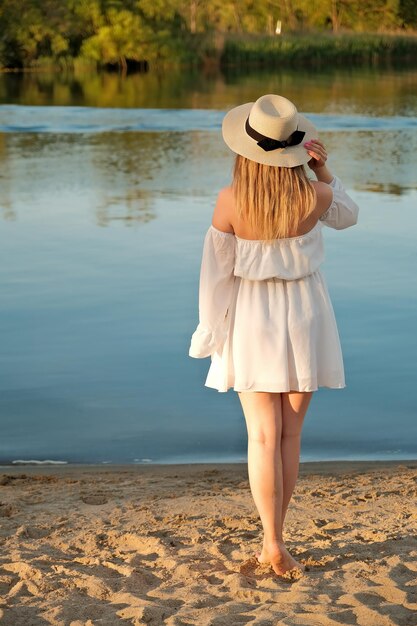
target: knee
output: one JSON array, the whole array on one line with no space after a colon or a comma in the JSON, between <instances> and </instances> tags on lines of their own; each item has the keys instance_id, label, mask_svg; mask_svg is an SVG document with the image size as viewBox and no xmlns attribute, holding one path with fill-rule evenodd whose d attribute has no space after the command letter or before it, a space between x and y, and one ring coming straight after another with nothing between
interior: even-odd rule
<instances>
[{"instance_id":1,"label":"knee","mask_svg":"<svg viewBox=\"0 0 417 626\"><path fill-rule=\"evenodd\" d=\"M248 438L250 442L262 446L266 448L276 448L279 444L281 436L281 433L275 432L271 432L271 433L260 430L256 430L248 433Z\"/></svg>"}]
</instances>

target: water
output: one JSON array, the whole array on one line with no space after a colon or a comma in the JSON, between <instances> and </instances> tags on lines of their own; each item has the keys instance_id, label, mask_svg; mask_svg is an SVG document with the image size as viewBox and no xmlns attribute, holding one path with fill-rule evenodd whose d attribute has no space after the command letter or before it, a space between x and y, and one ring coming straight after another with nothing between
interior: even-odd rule
<instances>
[{"instance_id":1,"label":"water","mask_svg":"<svg viewBox=\"0 0 417 626\"><path fill-rule=\"evenodd\" d=\"M330 154L329 164L361 207L358 225L345 231L325 230L326 260L323 266L336 313L345 361L347 387L343 390L321 389L314 394L303 431L301 460L340 459L409 459L417 457L416 383L417 313L416 242L417 71L358 71L354 73L304 74L298 73L184 77L131 76L125 81L114 75L74 78L45 76L0 76L1 289L0 416L1 424L0 463L20 460L115 463L242 461L246 460L246 428L236 392L221 393L203 386L210 360L188 357L189 339L197 323L197 289L203 237L211 219L217 190L229 183L233 157L221 139L220 126L225 110L267 92L286 93L317 126Z\"/></svg>"}]
</instances>

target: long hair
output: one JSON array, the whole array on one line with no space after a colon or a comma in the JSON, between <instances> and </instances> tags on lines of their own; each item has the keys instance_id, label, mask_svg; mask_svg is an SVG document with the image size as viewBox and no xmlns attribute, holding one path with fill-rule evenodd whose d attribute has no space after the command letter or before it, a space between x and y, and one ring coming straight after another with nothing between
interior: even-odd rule
<instances>
[{"instance_id":1,"label":"long hair","mask_svg":"<svg viewBox=\"0 0 417 626\"><path fill-rule=\"evenodd\" d=\"M303 165L290 168L286 167L264 165L236 154L233 171L233 179L232 186L234 199L238 216L246 222L259 238L269 243L274 239L292 236L297 230L300 223L310 214L315 202L315 191Z\"/></svg>"}]
</instances>

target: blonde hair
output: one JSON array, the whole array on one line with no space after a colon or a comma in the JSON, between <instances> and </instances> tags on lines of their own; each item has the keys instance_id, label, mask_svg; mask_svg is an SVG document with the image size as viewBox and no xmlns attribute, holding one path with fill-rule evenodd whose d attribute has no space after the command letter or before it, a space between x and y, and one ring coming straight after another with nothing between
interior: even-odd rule
<instances>
[{"instance_id":1,"label":"blonde hair","mask_svg":"<svg viewBox=\"0 0 417 626\"><path fill-rule=\"evenodd\" d=\"M252 230L268 243L277 238L285 238L296 232L299 225L311 212L315 202L315 190L302 164L291 168L261 164L236 154L233 171L233 177L232 188L238 216L247 222Z\"/></svg>"}]
</instances>

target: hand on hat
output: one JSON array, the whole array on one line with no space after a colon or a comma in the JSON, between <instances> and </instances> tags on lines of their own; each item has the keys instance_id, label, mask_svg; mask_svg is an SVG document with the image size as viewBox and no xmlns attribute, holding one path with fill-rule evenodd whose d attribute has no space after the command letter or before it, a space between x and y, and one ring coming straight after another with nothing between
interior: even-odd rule
<instances>
[{"instance_id":1,"label":"hand on hat","mask_svg":"<svg viewBox=\"0 0 417 626\"><path fill-rule=\"evenodd\" d=\"M327 158L327 153L325 148L323 144L319 139L313 139L303 145L312 157L307 164L313 171L325 166Z\"/></svg>"}]
</instances>

